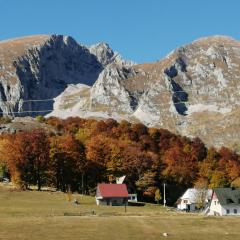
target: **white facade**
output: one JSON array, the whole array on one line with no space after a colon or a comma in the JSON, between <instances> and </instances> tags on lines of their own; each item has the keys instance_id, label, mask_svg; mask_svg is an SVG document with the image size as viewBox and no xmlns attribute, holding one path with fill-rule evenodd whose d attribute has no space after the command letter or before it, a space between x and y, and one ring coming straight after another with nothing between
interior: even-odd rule
<instances>
[{"instance_id":1,"label":"white facade","mask_svg":"<svg viewBox=\"0 0 240 240\"><path fill-rule=\"evenodd\" d=\"M221 204L218 199L217 196L213 197L211 201L209 209L207 213L209 215L222 216L229 215L233 216L234 215L240 215L240 204L236 204L232 203L224 205L221 205Z\"/></svg>"},{"instance_id":2,"label":"white facade","mask_svg":"<svg viewBox=\"0 0 240 240\"><path fill-rule=\"evenodd\" d=\"M96 197L96 204L99 205L103 205L116 206L127 205L127 199L125 198L119 198L115 197L109 198Z\"/></svg>"},{"instance_id":3,"label":"white facade","mask_svg":"<svg viewBox=\"0 0 240 240\"><path fill-rule=\"evenodd\" d=\"M197 208L199 201L201 201L207 205L209 201L210 197L211 199L212 190L208 189L210 190L199 189L191 188L192 189L187 189L185 193L182 195L178 201L177 208L180 210L194 211L198 209Z\"/></svg>"},{"instance_id":4,"label":"white facade","mask_svg":"<svg viewBox=\"0 0 240 240\"><path fill-rule=\"evenodd\" d=\"M215 206L215 201L213 201L210 206L208 215L222 216L229 215L240 215L240 205L227 205L221 206L221 204L217 201L216 205Z\"/></svg>"},{"instance_id":5,"label":"white facade","mask_svg":"<svg viewBox=\"0 0 240 240\"><path fill-rule=\"evenodd\" d=\"M128 201L131 202L137 202L137 194L128 194Z\"/></svg>"},{"instance_id":6,"label":"white facade","mask_svg":"<svg viewBox=\"0 0 240 240\"><path fill-rule=\"evenodd\" d=\"M195 203L191 203L189 199L181 199L179 205L178 203L177 208L180 210L184 210L195 211L196 209L196 205Z\"/></svg>"}]
</instances>

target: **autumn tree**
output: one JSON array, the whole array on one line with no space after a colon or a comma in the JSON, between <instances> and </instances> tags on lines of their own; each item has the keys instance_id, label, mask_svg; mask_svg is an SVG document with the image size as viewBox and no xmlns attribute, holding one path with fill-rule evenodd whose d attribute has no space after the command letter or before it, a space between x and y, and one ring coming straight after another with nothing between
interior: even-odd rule
<instances>
[{"instance_id":1,"label":"autumn tree","mask_svg":"<svg viewBox=\"0 0 240 240\"><path fill-rule=\"evenodd\" d=\"M222 147L219 151L220 156L218 170L219 170L226 173L226 177L229 183L233 182L235 180L240 177L240 159L238 155L234 152L228 148L224 147Z\"/></svg>"},{"instance_id":2,"label":"autumn tree","mask_svg":"<svg viewBox=\"0 0 240 240\"><path fill-rule=\"evenodd\" d=\"M206 158L202 161L198 163L199 170L198 173L198 178L201 179L205 179L207 182L209 184L211 180L214 170L217 169L219 160L220 159L220 155L215 148L212 147L208 150Z\"/></svg>"},{"instance_id":3,"label":"autumn tree","mask_svg":"<svg viewBox=\"0 0 240 240\"><path fill-rule=\"evenodd\" d=\"M152 152L143 151L138 144L134 143L134 144L129 145L125 148L124 152L124 156L123 167L129 179L135 184L137 189L142 192L143 195L149 198L153 199L155 190L159 180L159 168L161 164L160 160L158 155Z\"/></svg>"},{"instance_id":4,"label":"autumn tree","mask_svg":"<svg viewBox=\"0 0 240 240\"><path fill-rule=\"evenodd\" d=\"M77 185L80 181L81 177L84 172L86 168L86 163L85 150L84 146L80 142L75 139L73 135L69 134L65 134L61 136L55 136L51 137L50 142L50 169L49 173L51 177L51 181L57 188L65 192L69 184L73 188L77 189Z\"/></svg>"},{"instance_id":5,"label":"autumn tree","mask_svg":"<svg viewBox=\"0 0 240 240\"><path fill-rule=\"evenodd\" d=\"M151 168L152 162L152 160L151 155L141 150L140 146L139 146L136 144L132 144L128 146L127 146L124 151L124 163L123 161L124 168L130 175L135 176L136 180L140 179L147 170Z\"/></svg>"},{"instance_id":6,"label":"autumn tree","mask_svg":"<svg viewBox=\"0 0 240 240\"><path fill-rule=\"evenodd\" d=\"M87 128L79 128L78 132L75 134L75 138L79 141L85 145L87 144L90 139L91 135L91 130Z\"/></svg>"},{"instance_id":7,"label":"autumn tree","mask_svg":"<svg viewBox=\"0 0 240 240\"><path fill-rule=\"evenodd\" d=\"M0 140L0 178L6 177L8 175L7 162L6 164L5 152L4 150L7 144L8 144L8 140L3 137L1 137Z\"/></svg>"},{"instance_id":8,"label":"autumn tree","mask_svg":"<svg viewBox=\"0 0 240 240\"><path fill-rule=\"evenodd\" d=\"M11 175L12 180L18 185L22 188L23 187L27 188L31 184L37 185L39 191L46 179L46 173L48 168L49 144L48 139L46 133L42 130L37 129L30 132L22 132L15 135L9 136L6 138L7 142L2 152L2 156L5 160Z\"/></svg>"},{"instance_id":9,"label":"autumn tree","mask_svg":"<svg viewBox=\"0 0 240 240\"><path fill-rule=\"evenodd\" d=\"M112 176L114 180L117 177L119 177L126 174L123 163L124 161L124 151L127 146L128 143L126 141L122 141L114 139L112 139L109 143L109 158L106 164L106 171L108 176Z\"/></svg>"},{"instance_id":10,"label":"autumn tree","mask_svg":"<svg viewBox=\"0 0 240 240\"><path fill-rule=\"evenodd\" d=\"M148 171L146 171L141 178L136 181L136 185L138 190L140 190L143 194L143 196L147 197L149 199L153 199L155 194L157 183L157 181L156 172Z\"/></svg>"},{"instance_id":11,"label":"autumn tree","mask_svg":"<svg viewBox=\"0 0 240 240\"><path fill-rule=\"evenodd\" d=\"M113 127L112 133L114 136L120 140L129 140L130 138L131 132L132 132L131 128L131 124L125 120L122 120L118 126L114 128Z\"/></svg>"},{"instance_id":12,"label":"autumn tree","mask_svg":"<svg viewBox=\"0 0 240 240\"><path fill-rule=\"evenodd\" d=\"M178 183L186 185L190 185L196 178L197 172L197 160L196 156L192 154L191 146L187 144L182 146L177 145L173 147L172 147L166 151L163 157L163 162L165 165L164 169L162 172L163 176L169 180Z\"/></svg>"},{"instance_id":13,"label":"autumn tree","mask_svg":"<svg viewBox=\"0 0 240 240\"><path fill-rule=\"evenodd\" d=\"M0 165L3 170L10 173L12 181L25 188L32 184L36 184L40 190L43 184L53 185L64 192L70 184L72 189L79 190L79 185L82 181L82 176L87 187L94 190L98 182L114 182L116 177L127 175L128 184L134 190L138 190L139 195L149 200L154 201L156 190L163 181L175 189L193 186L204 185L203 190L207 187L230 186L240 186L240 156L229 148L223 147L219 150L212 148L207 149L203 142L198 138L191 139L172 133L165 129L148 128L143 123L131 123L125 120L119 123L113 119L99 120L72 117L64 120L54 117L44 119L44 123L50 125L54 132L47 134L42 130L36 130L8 135L0 136Z\"/></svg>"},{"instance_id":14,"label":"autumn tree","mask_svg":"<svg viewBox=\"0 0 240 240\"><path fill-rule=\"evenodd\" d=\"M110 180L106 170L107 168L107 162L109 161L110 153L110 149L107 140L108 139L101 135L96 135L89 140L86 145L86 154L88 166L88 180L87 178L89 188L94 190L97 184L98 183L103 182L107 182Z\"/></svg>"},{"instance_id":15,"label":"autumn tree","mask_svg":"<svg viewBox=\"0 0 240 240\"><path fill-rule=\"evenodd\" d=\"M48 167L49 159L49 143L47 134L42 130L36 130L31 131L27 135L27 139L28 137L30 143L30 148L28 152L28 162L32 161L32 165L33 169L32 173L33 181L34 184L37 184L38 188L40 191L43 184L44 183L46 183L46 175Z\"/></svg>"},{"instance_id":16,"label":"autumn tree","mask_svg":"<svg viewBox=\"0 0 240 240\"><path fill-rule=\"evenodd\" d=\"M228 185L228 183L224 172L218 170L214 170L211 177L209 187L212 188L223 187L227 187Z\"/></svg>"},{"instance_id":17,"label":"autumn tree","mask_svg":"<svg viewBox=\"0 0 240 240\"><path fill-rule=\"evenodd\" d=\"M159 203L159 202L162 198L161 193L159 188L157 188L155 192L155 200L157 203L158 205Z\"/></svg>"}]
</instances>

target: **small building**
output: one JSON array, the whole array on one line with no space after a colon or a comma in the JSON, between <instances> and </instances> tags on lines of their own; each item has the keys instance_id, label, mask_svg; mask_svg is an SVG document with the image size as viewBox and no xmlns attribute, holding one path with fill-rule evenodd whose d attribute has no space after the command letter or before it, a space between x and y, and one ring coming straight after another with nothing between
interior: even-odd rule
<instances>
[{"instance_id":1,"label":"small building","mask_svg":"<svg viewBox=\"0 0 240 240\"><path fill-rule=\"evenodd\" d=\"M240 215L240 188L215 188L212 195L210 205L208 211L205 213L208 215L222 216L227 215Z\"/></svg>"},{"instance_id":2,"label":"small building","mask_svg":"<svg viewBox=\"0 0 240 240\"><path fill-rule=\"evenodd\" d=\"M127 205L128 201L128 193L127 188L125 184L109 184L101 183L103 184L98 184L96 194L96 201L97 205L107 205L118 206Z\"/></svg>"},{"instance_id":3,"label":"small building","mask_svg":"<svg viewBox=\"0 0 240 240\"><path fill-rule=\"evenodd\" d=\"M138 201L137 198L137 194L135 193L133 194L128 194L128 202L137 202Z\"/></svg>"},{"instance_id":4,"label":"small building","mask_svg":"<svg viewBox=\"0 0 240 240\"><path fill-rule=\"evenodd\" d=\"M177 209L190 212L198 210L200 208L205 208L205 207L210 201L212 193L212 190L210 189L204 189L190 188L185 191L185 193L178 199L177 204Z\"/></svg>"}]
</instances>

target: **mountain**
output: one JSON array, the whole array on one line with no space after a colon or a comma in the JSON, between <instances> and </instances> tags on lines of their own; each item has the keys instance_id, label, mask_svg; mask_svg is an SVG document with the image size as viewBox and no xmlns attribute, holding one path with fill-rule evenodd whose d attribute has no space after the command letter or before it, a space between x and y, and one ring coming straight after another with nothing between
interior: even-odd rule
<instances>
[{"instance_id":1,"label":"mountain","mask_svg":"<svg viewBox=\"0 0 240 240\"><path fill-rule=\"evenodd\" d=\"M89 84L94 83L100 73L103 69L103 65L98 60L95 55L91 54L89 49L77 43L73 38L59 35L52 35L50 36L41 35L26 37L0 42L0 108L4 114L20 115L16 112L23 112L28 115L25 111L35 111L52 110L53 101L39 102L40 101L28 102L23 102L23 100L36 99L34 100L51 99L57 96L66 88L68 84L75 84L82 82Z\"/></svg>"},{"instance_id":2,"label":"mountain","mask_svg":"<svg viewBox=\"0 0 240 240\"><path fill-rule=\"evenodd\" d=\"M0 43L0 106L4 114L21 111L35 111L50 110L47 116L55 116L63 118L71 116L102 118L126 119L130 121L141 122L152 127L166 128L174 132L192 137L201 137L206 143L220 146L224 144L229 146L239 142L240 132L239 108L240 100L239 92L240 66L240 42L225 36L216 36L200 39L175 50L163 59L155 63L136 64L130 61L124 61L119 54L114 52L106 43L97 44L90 47L84 47L69 37L57 35L51 36L34 36L1 42ZM54 104L51 100L30 102L22 102L28 99L51 99L54 98ZM40 113L31 112L32 116ZM21 114L29 114L25 112Z\"/></svg>"}]
</instances>

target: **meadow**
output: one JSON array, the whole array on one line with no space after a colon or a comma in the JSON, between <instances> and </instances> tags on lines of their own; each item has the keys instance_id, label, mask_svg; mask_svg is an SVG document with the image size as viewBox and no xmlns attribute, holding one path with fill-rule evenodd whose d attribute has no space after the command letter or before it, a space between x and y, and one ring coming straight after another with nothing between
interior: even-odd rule
<instances>
[{"instance_id":1,"label":"meadow","mask_svg":"<svg viewBox=\"0 0 240 240\"><path fill-rule=\"evenodd\" d=\"M110 206L96 206L95 199L89 196L82 196L78 194L73 194L69 202L69 196L61 192L41 191L17 191L0 185L0 239L3 240L39 240L48 239L52 240L59 239L105 239L118 239L122 240L129 239L177 239L175 240L192 239L197 240L203 239L214 240L228 239L234 240L240 239L239 217L208 217L197 214L190 214L178 212L171 208L151 204L147 204L142 207L128 206L125 213L125 208L121 206L116 207ZM81 203L77 205L72 202L75 198ZM167 238L163 236L165 232L169 234Z\"/></svg>"}]
</instances>

